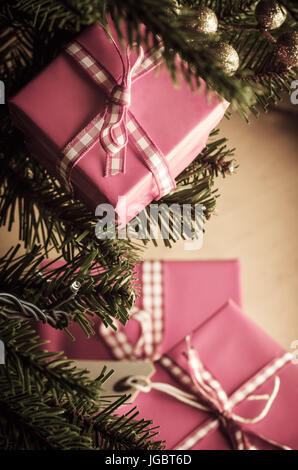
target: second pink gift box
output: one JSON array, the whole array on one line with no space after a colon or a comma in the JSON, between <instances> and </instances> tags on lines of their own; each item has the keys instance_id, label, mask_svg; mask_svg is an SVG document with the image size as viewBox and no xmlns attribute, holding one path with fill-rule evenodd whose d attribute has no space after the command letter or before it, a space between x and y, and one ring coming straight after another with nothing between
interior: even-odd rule
<instances>
[{"instance_id":1,"label":"second pink gift box","mask_svg":"<svg viewBox=\"0 0 298 470\"><path fill-rule=\"evenodd\" d=\"M140 412L140 416L146 419L152 419L154 424L160 426L160 433L158 437L166 441L167 449L190 450L251 450L298 449L298 410L296 405L298 389L298 366L294 364L292 354L287 352L268 336L256 325L246 317L234 302L230 301L200 324L199 307L192 317L193 327L183 339L177 342L174 347L164 350L162 356L155 364L156 372L150 380L138 376L134 387L141 391L132 404L120 409L122 414L136 404Z\"/></svg>"}]
</instances>

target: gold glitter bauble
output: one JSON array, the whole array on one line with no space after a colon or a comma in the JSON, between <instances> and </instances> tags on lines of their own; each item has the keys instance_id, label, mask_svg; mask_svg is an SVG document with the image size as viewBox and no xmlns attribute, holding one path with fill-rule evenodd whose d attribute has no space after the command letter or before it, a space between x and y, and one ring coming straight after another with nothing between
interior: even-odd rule
<instances>
[{"instance_id":1,"label":"gold glitter bauble","mask_svg":"<svg viewBox=\"0 0 298 470\"><path fill-rule=\"evenodd\" d=\"M207 34L211 34L216 32L218 27L218 22L216 14L210 8L204 7L200 7L196 10L195 15L196 13L196 19L194 25L194 29L195 29L199 32Z\"/></svg>"},{"instance_id":2,"label":"gold glitter bauble","mask_svg":"<svg viewBox=\"0 0 298 470\"><path fill-rule=\"evenodd\" d=\"M276 46L276 52L278 57L280 61L289 66L294 66L298 65L298 31L291 31L293 32L288 32L281 35L277 41Z\"/></svg>"},{"instance_id":3,"label":"gold glitter bauble","mask_svg":"<svg viewBox=\"0 0 298 470\"><path fill-rule=\"evenodd\" d=\"M237 51L230 45L226 43L217 43L210 46L215 52L216 56L220 61L223 69L227 75L233 75L237 70L239 66L239 57Z\"/></svg>"},{"instance_id":4,"label":"gold glitter bauble","mask_svg":"<svg viewBox=\"0 0 298 470\"><path fill-rule=\"evenodd\" d=\"M181 8L177 1L175 0L173 0L172 3L171 7L168 7L166 10L170 15L174 13L174 14L179 15L181 10Z\"/></svg>"},{"instance_id":5,"label":"gold glitter bauble","mask_svg":"<svg viewBox=\"0 0 298 470\"><path fill-rule=\"evenodd\" d=\"M280 5L277 1L271 0L261 0L257 5L255 11L255 15L259 25L266 30L270 30L278 28L283 24L287 16L287 12L284 6Z\"/></svg>"}]
</instances>

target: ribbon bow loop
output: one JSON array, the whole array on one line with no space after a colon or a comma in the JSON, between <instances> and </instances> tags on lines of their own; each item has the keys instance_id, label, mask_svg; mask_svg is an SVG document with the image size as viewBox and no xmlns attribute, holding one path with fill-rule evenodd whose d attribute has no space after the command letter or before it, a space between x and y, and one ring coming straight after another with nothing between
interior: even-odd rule
<instances>
[{"instance_id":1,"label":"ribbon bow loop","mask_svg":"<svg viewBox=\"0 0 298 470\"><path fill-rule=\"evenodd\" d=\"M250 432L242 428L241 424L253 424L259 422L267 415L271 408L273 403L277 396L280 385L280 378L277 376L274 377L274 386L271 394L259 395L248 395L247 400L263 400L265 403L260 413L252 418L247 418L238 415L233 412L233 408L235 404L227 395L218 381L214 379L211 375L205 368L199 357L197 351L190 345L190 336L186 336L186 341L187 349L185 354L188 360L188 364L191 378L199 397L209 409L215 415L223 430L230 440L233 448L239 450L249 450L254 448L247 437ZM279 448L283 447L276 443L267 439L262 436L257 436L263 441L274 445Z\"/></svg>"},{"instance_id":2,"label":"ribbon bow loop","mask_svg":"<svg viewBox=\"0 0 298 470\"><path fill-rule=\"evenodd\" d=\"M204 367L196 350L190 346L190 336L186 336L186 342L187 346L186 355L188 360L188 364L192 381L200 396L214 410L224 416L230 416L228 407L229 403L228 397L218 381L217 382Z\"/></svg>"},{"instance_id":3,"label":"ribbon bow loop","mask_svg":"<svg viewBox=\"0 0 298 470\"><path fill-rule=\"evenodd\" d=\"M99 139L102 146L106 152L107 156L105 176L115 175L125 172L126 148L128 140L127 121L127 110L131 103L131 90L132 76L143 60L144 55L144 51L142 47L139 48L137 59L131 67L131 49L127 46L126 53L126 66L121 53L114 40L113 41L117 52L121 61L123 70L122 79L120 84L116 84L108 94L106 101L106 106L103 118L103 125L101 129Z\"/></svg>"}]
</instances>

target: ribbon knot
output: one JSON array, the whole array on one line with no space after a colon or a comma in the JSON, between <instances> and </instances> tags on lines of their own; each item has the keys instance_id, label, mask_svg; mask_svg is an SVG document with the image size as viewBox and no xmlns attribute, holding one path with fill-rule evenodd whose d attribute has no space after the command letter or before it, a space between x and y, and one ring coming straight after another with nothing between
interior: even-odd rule
<instances>
[{"instance_id":1,"label":"ribbon knot","mask_svg":"<svg viewBox=\"0 0 298 470\"><path fill-rule=\"evenodd\" d=\"M123 106L129 107L130 106L131 98L130 88L124 85L116 85L107 99L107 103L110 103L109 102Z\"/></svg>"},{"instance_id":2,"label":"ribbon knot","mask_svg":"<svg viewBox=\"0 0 298 470\"><path fill-rule=\"evenodd\" d=\"M186 336L186 340L187 348L186 355L193 385L197 391L199 399L203 401L205 407L215 414L218 422L220 423L223 430L230 440L233 448L239 450L249 450L254 448L251 444L248 438L247 433L240 425L240 423L247 424L253 424L262 420L269 412L273 403L277 396L280 385L280 380L278 376L274 376L274 386L271 394L259 395L250 395L247 400L261 400L265 402L261 412L253 418L246 418L238 415L233 412L234 402L226 394L218 381L214 379L204 366L199 358L197 351L190 346L190 336ZM273 444L280 447L277 443L268 440L261 436L262 440Z\"/></svg>"},{"instance_id":3,"label":"ribbon knot","mask_svg":"<svg viewBox=\"0 0 298 470\"><path fill-rule=\"evenodd\" d=\"M227 426L229 421L233 420L232 419L232 416L230 411L228 410L211 407L211 408L213 411L215 416L221 421L224 426Z\"/></svg>"}]
</instances>

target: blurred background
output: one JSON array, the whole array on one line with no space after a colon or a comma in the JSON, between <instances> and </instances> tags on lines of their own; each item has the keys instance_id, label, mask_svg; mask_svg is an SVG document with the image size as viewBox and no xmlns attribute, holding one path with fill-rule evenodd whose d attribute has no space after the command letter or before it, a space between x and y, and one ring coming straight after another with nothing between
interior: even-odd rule
<instances>
[{"instance_id":1,"label":"blurred background","mask_svg":"<svg viewBox=\"0 0 298 470\"><path fill-rule=\"evenodd\" d=\"M144 251L144 259L184 260L197 259L239 259L242 266L242 281L245 312L269 334L287 349L291 350L291 343L298 338L298 266L297 262L298 246L298 213L297 209L298 197L298 105L292 105L287 95L280 107L262 115L257 121L252 115L249 125L238 115L233 113L231 120L224 119L221 123L221 135L229 138L230 147L236 147L236 156L239 166L235 173L225 179L215 178L221 195L217 203L217 215L212 216L206 225L202 249L193 251L184 251L184 242L178 242L172 249L164 248L162 241L157 248L151 245ZM11 245L18 242L17 225L14 225L13 232L8 233L6 228L0 229L0 255L4 254Z\"/></svg>"}]
</instances>

